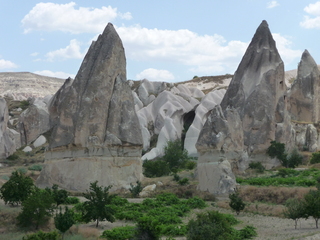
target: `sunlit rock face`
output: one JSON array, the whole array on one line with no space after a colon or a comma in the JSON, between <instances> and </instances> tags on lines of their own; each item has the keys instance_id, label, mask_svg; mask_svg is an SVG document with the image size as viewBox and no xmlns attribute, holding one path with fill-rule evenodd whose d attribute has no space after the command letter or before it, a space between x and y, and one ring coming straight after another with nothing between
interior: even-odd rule
<instances>
[{"instance_id":1,"label":"sunlit rock face","mask_svg":"<svg viewBox=\"0 0 320 240\"><path fill-rule=\"evenodd\" d=\"M4 159L11 155L16 149L14 138L11 136L9 128L8 129L7 124L9 117L8 110L6 101L2 98L0 98L0 159Z\"/></svg>"},{"instance_id":2,"label":"sunlit rock face","mask_svg":"<svg viewBox=\"0 0 320 240\"><path fill-rule=\"evenodd\" d=\"M301 60L298 66L297 77L293 83L289 94L289 111L293 120L294 120L312 123L320 121L320 112L319 107L320 99L319 95L320 85L320 72L316 63L310 54L306 49L302 55Z\"/></svg>"},{"instance_id":3,"label":"sunlit rock face","mask_svg":"<svg viewBox=\"0 0 320 240\"><path fill-rule=\"evenodd\" d=\"M78 191L84 191L89 188L89 183L98 180L100 185L113 185L112 191L123 187L129 188L131 183L141 179L142 173L141 155L142 145L142 137L138 119L134 107L134 103L131 91L126 79L126 62L124 50L122 43L112 24L109 23L102 34L90 47L74 80L68 79L52 100L49 108L52 133L49 143L49 150L46 154L46 165L37 181L38 185L44 187L56 183L63 188Z\"/></svg>"},{"instance_id":4,"label":"sunlit rock face","mask_svg":"<svg viewBox=\"0 0 320 240\"><path fill-rule=\"evenodd\" d=\"M225 163L227 159L233 166L243 170L249 161L263 161L266 159L265 152L270 144L270 141L275 140L291 144L293 131L290 122L290 118L287 112L286 93L286 85L284 79L284 66L266 21L263 21L258 28L237 69L227 91L223 98L220 106L216 106L211 112L200 134L197 144L197 148L200 156L198 162L199 188L217 194L223 194L231 192L235 186L235 177ZM264 164L273 165L277 163L265 161ZM212 165L216 166L214 172L212 172Z\"/></svg>"}]
</instances>

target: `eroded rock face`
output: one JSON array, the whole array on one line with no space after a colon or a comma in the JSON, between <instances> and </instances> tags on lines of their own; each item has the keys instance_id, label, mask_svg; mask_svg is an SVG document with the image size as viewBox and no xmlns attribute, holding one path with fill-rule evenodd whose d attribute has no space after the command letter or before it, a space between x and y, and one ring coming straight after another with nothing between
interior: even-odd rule
<instances>
[{"instance_id":1,"label":"eroded rock face","mask_svg":"<svg viewBox=\"0 0 320 240\"><path fill-rule=\"evenodd\" d=\"M212 110L201 132L197 143L197 147L200 157L198 161L199 188L203 190L209 181L212 186L208 190L217 194L232 191L235 186L235 178L229 175L231 179L226 178L227 184L218 183L216 180L219 174L222 176L227 172L225 164L224 172L215 170L214 176L208 173L208 166L221 162L222 155L232 164L240 169L244 167L250 161L261 161L267 158L265 152L270 144L270 141L274 140L291 144L293 131L290 124L290 118L286 109L286 85L284 79L284 65L278 52L270 31L267 22L263 21L258 28L237 70L221 103L221 107L217 106ZM226 189L221 188L225 185Z\"/></svg>"},{"instance_id":2,"label":"eroded rock face","mask_svg":"<svg viewBox=\"0 0 320 240\"><path fill-rule=\"evenodd\" d=\"M319 108L320 98L319 94L320 86L320 72L316 63L310 54L306 49L302 55L301 60L298 66L297 79L293 82L289 96L289 111L293 120L302 121L312 123L320 121L320 112Z\"/></svg>"},{"instance_id":3,"label":"eroded rock face","mask_svg":"<svg viewBox=\"0 0 320 240\"><path fill-rule=\"evenodd\" d=\"M51 138L49 142L49 150L46 155L47 163L37 182L42 187L55 183L66 189L81 191L88 189L90 182L98 180L100 185L113 185L113 190L122 187L130 188L130 184L140 180L142 173L141 157L142 143L142 137L138 119L135 112L131 90L126 79L126 62L124 50L122 43L112 24L109 23L102 34L90 47L74 80L68 79L62 87L53 98L50 104L51 123L53 126Z\"/></svg>"},{"instance_id":4,"label":"eroded rock face","mask_svg":"<svg viewBox=\"0 0 320 240\"><path fill-rule=\"evenodd\" d=\"M9 118L7 105L5 99L1 98L0 99L0 159L2 159L6 158L12 154L13 154L16 148L14 140L11 136L9 128L7 126L8 118Z\"/></svg>"}]
</instances>

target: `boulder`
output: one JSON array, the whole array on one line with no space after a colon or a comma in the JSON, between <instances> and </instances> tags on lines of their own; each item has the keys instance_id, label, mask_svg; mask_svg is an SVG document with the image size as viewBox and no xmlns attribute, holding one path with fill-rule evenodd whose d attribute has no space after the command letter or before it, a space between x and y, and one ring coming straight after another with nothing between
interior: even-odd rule
<instances>
[{"instance_id":1,"label":"boulder","mask_svg":"<svg viewBox=\"0 0 320 240\"><path fill-rule=\"evenodd\" d=\"M16 148L14 138L10 133L10 131L8 127L7 128L7 124L9 117L7 104L5 100L6 99L0 98L0 159L2 159L6 158L15 152Z\"/></svg>"},{"instance_id":2,"label":"boulder","mask_svg":"<svg viewBox=\"0 0 320 240\"><path fill-rule=\"evenodd\" d=\"M36 148L45 144L47 140L46 139L43 135L41 135L33 142L33 146Z\"/></svg>"},{"instance_id":3,"label":"boulder","mask_svg":"<svg viewBox=\"0 0 320 240\"><path fill-rule=\"evenodd\" d=\"M289 111L293 120L307 122L312 123L320 121L320 113L319 106L320 98L319 94L320 88L320 72L316 63L310 54L306 49L302 55L301 60L298 66L297 77L293 83L291 89L290 93L288 94L289 104Z\"/></svg>"},{"instance_id":4,"label":"boulder","mask_svg":"<svg viewBox=\"0 0 320 240\"><path fill-rule=\"evenodd\" d=\"M221 102L220 106L215 106L210 113L204 126L201 132L196 146L199 153L198 165L199 187L202 190L206 190L216 194L227 194L233 191L236 183L231 168L245 169L250 161L260 161L267 165L265 152L272 140L283 142L290 146L293 144L292 138L294 131L291 126L290 117L287 111L286 94L286 85L284 79L284 66L266 21L263 21L258 28L239 65ZM232 164L225 164L227 160Z\"/></svg>"},{"instance_id":5,"label":"boulder","mask_svg":"<svg viewBox=\"0 0 320 240\"><path fill-rule=\"evenodd\" d=\"M44 103L42 99L35 99L33 103L24 111L21 114L18 121L18 127L21 137L21 144L22 146L27 145L31 143L35 140L42 134L46 132L50 129L49 116L49 114L47 106L45 102Z\"/></svg>"},{"instance_id":6,"label":"boulder","mask_svg":"<svg viewBox=\"0 0 320 240\"><path fill-rule=\"evenodd\" d=\"M151 193L152 194L154 192L157 186L156 184L151 184L153 185L149 185L143 188L141 192L139 194L140 197L149 197Z\"/></svg>"},{"instance_id":7,"label":"boulder","mask_svg":"<svg viewBox=\"0 0 320 240\"><path fill-rule=\"evenodd\" d=\"M141 152L142 148L142 138L138 119L134 108L132 92L126 78L126 62L124 50L122 43L112 24L109 23L102 34L91 45L74 80L68 79L52 99L50 106L52 132L49 143L49 149L46 153L46 163L37 181L37 186L46 187L56 183L62 188L75 191L84 191L88 189L91 182L97 180L101 186L113 185L111 191L121 188L129 188L130 184L141 180L142 174Z\"/></svg>"}]
</instances>

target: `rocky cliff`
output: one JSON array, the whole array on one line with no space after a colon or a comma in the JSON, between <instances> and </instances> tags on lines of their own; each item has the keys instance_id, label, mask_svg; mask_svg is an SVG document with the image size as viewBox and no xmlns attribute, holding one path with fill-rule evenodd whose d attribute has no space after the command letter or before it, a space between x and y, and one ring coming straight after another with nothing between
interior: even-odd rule
<instances>
[{"instance_id":1,"label":"rocky cliff","mask_svg":"<svg viewBox=\"0 0 320 240\"><path fill-rule=\"evenodd\" d=\"M52 100L49 107L49 112L51 113L52 133L49 143L49 150L46 155L46 165L36 183L43 187L56 183L61 187L71 190L84 191L89 188L89 183L98 180L101 185L113 185L113 190L122 187L128 187L142 177L141 153L142 147L142 139L139 121L135 112L131 90L126 79L126 62L124 50L122 43L112 24L109 23L104 31L90 47L74 80L68 79Z\"/></svg>"}]
</instances>

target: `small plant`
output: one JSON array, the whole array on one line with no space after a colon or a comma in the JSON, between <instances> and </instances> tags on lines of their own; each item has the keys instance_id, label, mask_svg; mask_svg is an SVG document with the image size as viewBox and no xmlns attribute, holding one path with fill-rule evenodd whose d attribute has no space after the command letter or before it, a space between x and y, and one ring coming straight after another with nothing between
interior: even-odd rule
<instances>
[{"instance_id":1,"label":"small plant","mask_svg":"<svg viewBox=\"0 0 320 240\"><path fill-rule=\"evenodd\" d=\"M188 178L184 178L180 180L179 179L178 183L183 186L184 185L190 184L189 183L189 179Z\"/></svg>"},{"instance_id":2,"label":"small plant","mask_svg":"<svg viewBox=\"0 0 320 240\"><path fill-rule=\"evenodd\" d=\"M174 173L173 178L174 181L179 182L180 178L180 176L176 173Z\"/></svg>"},{"instance_id":3,"label":"small plant","mask_svg":"<svg viewBox=\"0 0 320 240\"><path fill-rule=\"evenodd\" d=\"M310 159L310 164L320 163L320 152L314 152L316 153L312 153L312 155Z\"/></svg>"},{"instance_id":4,"label":"small plant","mask_svg":"<svg viewBox=\"0 0 320 240\"><path fill-rule=\"evenodd\" d=\"M17 154L13 153L13 154L7 157L6 159L12 161L19 159L19 156Z\"/></svg>"},{"instance_id":5,"label":"small plant","mask_svg":"<svg viewBox=\"0 0 320 240\"><path fill-rule=\"evenodd\" d=\"M132 226L126 226L124 227L119 227L109 230L105 230L100 237L102 238L106 238L109 240L121 240L132 239L134 235L136 227Z\"/></svg>"},{"instance_id":6,"label":"small plant","mask_svg":"<svg viewBox=\"0 0 320 240\"><path fill-rule=\"evenodd\" d=\"M245 208L245 204L242 199L239 195L239 193L238 189L235 189L235 192L229 195L230 203L229 201L229 205L235 212L236 210L236 214L239 215L240 211L241 211Z\"/></svg>"},{"instance_id":7,"label":"small plant","mask_svg":"<svg viewBox=\"0 0 320 240\"><path fill-rule=\"evenodd\" d=\"M45 233L47 232L38 231L38 232L31 234L28 235L23 237L22 240L60 240L60 235L59 233L55 231L49 232Z\"/></svg>"},{"instance_id":8,"label":"small plant","mask_svg":"<svg viewBox=\"0 0 320 240\"><path fill-rule=\"evenodd\" d=\"M191 170L195 168L197 164L196 162L190 160L185 163L185 168L189 170Z\"/></svg>"},{"instance_id":9,"label":"small plant","mask_svg":"<svg viewBox=\"0 0 320 240\"><path fill-rule=\"evenodd\" d=\"M303 156L299 153L297 149L294 149L287 157L287 167L290 168L294 168L301 164L302 164Z\"/></svg>"},{"instance_id":10,"label":"small plant","mask_svg":"<svg viewBox=\"0 0 320 240\"><path fill-rule=\"evenodd\" d=\"M80 203L80 202L79 198L75 197L67 197L64 202L64 204L73 205L79 203Z\"/></svg>"},{"instance_id":11,"label":"small plant","mask_svg":"<svg viewBox=\"0 0 320 240\"><path fill-rule=\"evenodd\" d=\"M249 168L253 169L257 169L255 170L259 173L263 173L265 171L265 167L263 166L261 162L253 162L249 163Z\"/></svg>"},{"instance_id":12,"label":"small plant","mask_svg":"<svg viewBox=\"0 0 320 240\"><path fill-rule=\"evenodd\" d=\"M30 105L30 102L26 100L22 100L20 103L20 108L23 110L27 109Z\"/></svg>"},{"instance_id":13,"label":"small plant","mask_svg":"<svg viewBox=\"0 0 320 240\"><path fill-rule=\"evenodd\" d=\"M31 166L27 169L29 170L34 171L41 171L42 169L42 165L41 165L36 164Z\"/></svg>"},{"instance_id":14,"label":"small plant","mask_svg":"<svg viewBox=\"0 0 320 240\"><path fill-rule=\"evenodd\" d=\"M140 192L141 192L143 188L140 181L137 181L136 184L136 186L134 186L130 183L131 188L129 189L131 193L131 196L135 198L136 197L138 197Z\"/></svg>"},{"instance_id":15,"label":"small plant","mask_svg":"<svg viewBox=\"0 0 320 240\"><path fill-rule=\"evenodd\" d=\"M18 168L17 171L22 174L26 174L27 173L27 169L22 167L20 168Z\"/></svg>"},{"instance_id":16,"label":"small plant","mask_svg":"<svg viewBox=\"0 0 320 240\"><path fill-rule=\"evenodd\" d=\"M164 161L162 160L145 160L143 163L143 167L144 171L143 174L147 177L151 177L149 178L155 177L159 177L169 175L170 171L168 164Z\"/></svg>"}]
</instances>

